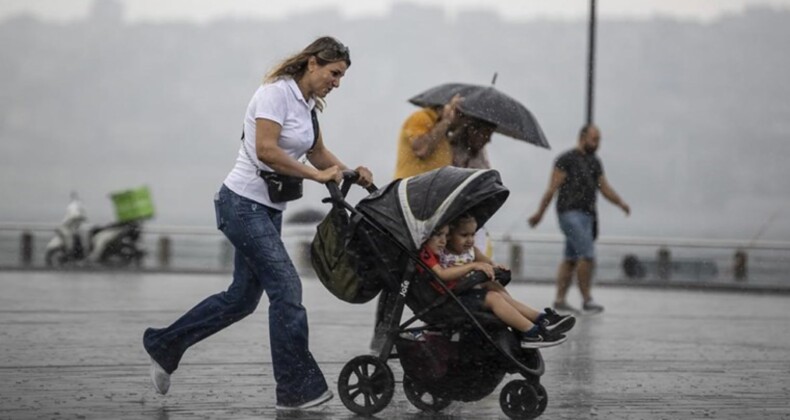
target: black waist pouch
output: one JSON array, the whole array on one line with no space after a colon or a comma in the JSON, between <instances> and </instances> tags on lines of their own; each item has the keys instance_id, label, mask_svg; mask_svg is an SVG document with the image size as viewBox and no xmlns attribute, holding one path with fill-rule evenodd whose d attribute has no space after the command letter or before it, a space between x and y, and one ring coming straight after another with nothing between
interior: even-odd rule
<instances>
[{"instance_id":1,"label":"black waist pouch","mask_svg":"<svg viewBox=\"0 0 790 420\"><path fill-rule=\"evenodd\" d=\"M299 177L295 177L281 174L274 172L259 170L259 176L263 179L267 186L269 198L273 203L278 203L292 201L301 198L303 194L303 179Z\"/></svg>"}]
</instances>

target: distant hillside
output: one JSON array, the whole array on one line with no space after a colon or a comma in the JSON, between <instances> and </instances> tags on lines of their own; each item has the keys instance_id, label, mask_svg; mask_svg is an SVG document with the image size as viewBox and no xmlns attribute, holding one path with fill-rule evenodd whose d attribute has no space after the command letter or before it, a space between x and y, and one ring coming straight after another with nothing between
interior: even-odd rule
<instances>
[{"instance_id":1,"label":"distant hillside","mask_svg":"<svg viewBox=\"0 0 790 420\"><path fill-rule=\"evenodd\" d=\"M102 12L80 23L54 24L21 17L0 22L0 196L0 221L59 221L72 188L84 197L92 222L101 223L112 218L107 192L143 184L151 185L158 210L157 224L212 224L211 197L234 162L244 108L262 75L278 59L301 48L318 35L333 34L351 47L353 64L321 119L326 141L349 165L368 164L382 185L390 179L394 163L395 141L401 122L414 108L405 101L411 96L438 83L452 81L487 84L498 71L497 87L525 103L539 119L554 149L547 151L497 135L490 147L491 159L514 194L492 223L492 230L526 230L524 219L533 211L546 185L554 156L572 145L583 118L586 47L586 22L506 22L491 14L463 14L448 22L440 10L400 4L389 17L345 20L333 11L323 10L282 21L224 20L206 24L124 24L119 13ZM610 182L631 204L634 213L628 220L609 204L601 204L604 235L661 235L751 238L774 212L778 214L762 239L790 239L790 192L787 160L790 152L790 50L783 44L790 38L790 13L759 9L706 24L659 19L648 21L603 20L599 24L596 117L605 135L601 154ZM320 186L309 185L307 198L295 207L319 207ZM550 216L539 228L540 233L556 233L556 224Z\"/></svg>"}]
</instances>

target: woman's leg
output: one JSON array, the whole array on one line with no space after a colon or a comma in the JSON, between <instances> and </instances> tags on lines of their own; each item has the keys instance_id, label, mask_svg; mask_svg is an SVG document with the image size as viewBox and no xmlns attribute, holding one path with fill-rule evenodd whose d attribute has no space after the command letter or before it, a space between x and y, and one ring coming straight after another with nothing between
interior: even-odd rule
<instances>
[{"instance_id":1,"label":"woman's leg","mask_svg":"<svg viewBox=\"0 0 790 420\"><path fill-rule=\"evenodd\" d=\"M277 383L277 405L295 406L314 399L323 394L328 388L325 378L308 348L308 328L306 311L302 304L302 285L295 268L280 237L282 218L282 212L268 208L260 204L233 194L238 218L244 222L241 231L228 234L237 249L245 258L248 266L260 283L269 300L269 333L274 375Z\"/></svg>"},{"instance_id":2,"label":"woman's leg","mask_svg":"<svg viewBox=\"0 0 790 420\"><path fill-rule=\"evenodd\" d=\"M263 291L262 286L249 266L242 253L237 250L235 254L233 281L228 290L208 297L187 312L172 324L164 329L147 329L144 335L144 346L147 351L162 367L168 373L175 371L185 351L193 345L252 313L257 306ZM221 191L217 201L218 220L222 220L217 226L230 237L244 228L240 220L233 218L230 209L231 201L226 191Z\"/></svg>"}]
</instances>

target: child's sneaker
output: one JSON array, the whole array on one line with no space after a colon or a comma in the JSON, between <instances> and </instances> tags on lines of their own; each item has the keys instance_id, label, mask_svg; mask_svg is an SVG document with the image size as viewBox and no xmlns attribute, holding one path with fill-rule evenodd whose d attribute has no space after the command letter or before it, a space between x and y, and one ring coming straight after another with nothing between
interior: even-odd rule
<instances>
[{"instance_id":1,"label":"child's sneaker","mask_svg":"<svg viewBox=\"0 0 790 420\"><path fill-rule=\"evenodd\" d=\"M561 315L549 308L545 308L544 313L539 323L538 323L543 330L551 334L562 334L572 329L575 324L576 320L572 315Z\"/></svg>"},{"instance_id":2,"label":"child's sneaker","mask_svg":"<svg viewBox=\"0 0 790 420\"><path fill-rule=\"evenodd\" d=\"M563 301L562 302L556 301L555 301L553 305L554 310L555 310L562 313L566 313L577 314L581 312L579 310Z\"/></svg>"},{"instance_id":3,"label":"child's sneaker","mask_svg":"<svg viewBox=\"0 0 790 420\"><path fill-rule=\"evenodd\" d=\"M592 314L599 313L604 311L604 307L601 305L597 303L592 299L588 299L590 300L585 301L583 305L583 309L584 311Z\"/></svg>"},{"instance_id":4,"label":"child's sneaker","mask_svg":"<svg viewBox=\"0 0 790 420\"><path fill-rule=\"evenodd\" d=\"M534 349L552 347L561 344L567 340L567 336L560 334L555 334L537 333L529 334L529 332L525 332L521 334L521 348L528 349Z\"/></svg>"}]
</instances>

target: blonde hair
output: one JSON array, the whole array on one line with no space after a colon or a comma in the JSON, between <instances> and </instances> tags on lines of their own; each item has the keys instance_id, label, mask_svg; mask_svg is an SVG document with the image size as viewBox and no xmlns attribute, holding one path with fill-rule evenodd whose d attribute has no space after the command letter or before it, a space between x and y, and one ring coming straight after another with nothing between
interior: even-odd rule
<instances>
[{"instance_id":1,"label":"blonde hair","mask_svg":"<svg viewBox=\"0 0 790 420\"><path fill-rule=\"evenodd\" d=\"M301 79L307 70L307 65L310 57L315 57L317 62L321 67L331 63L343 61L350 67L351 63L349 49L336 39L328 36L324 36L317 39L307 46L300 52L285 59L271 69L264 78L263 83L270 83L278 79L285 77L290 77L297 81ZM316 98L316 106L319 110L323 110L324 104L324 100L320 98Z\"/></svg>"}]
</instances>

